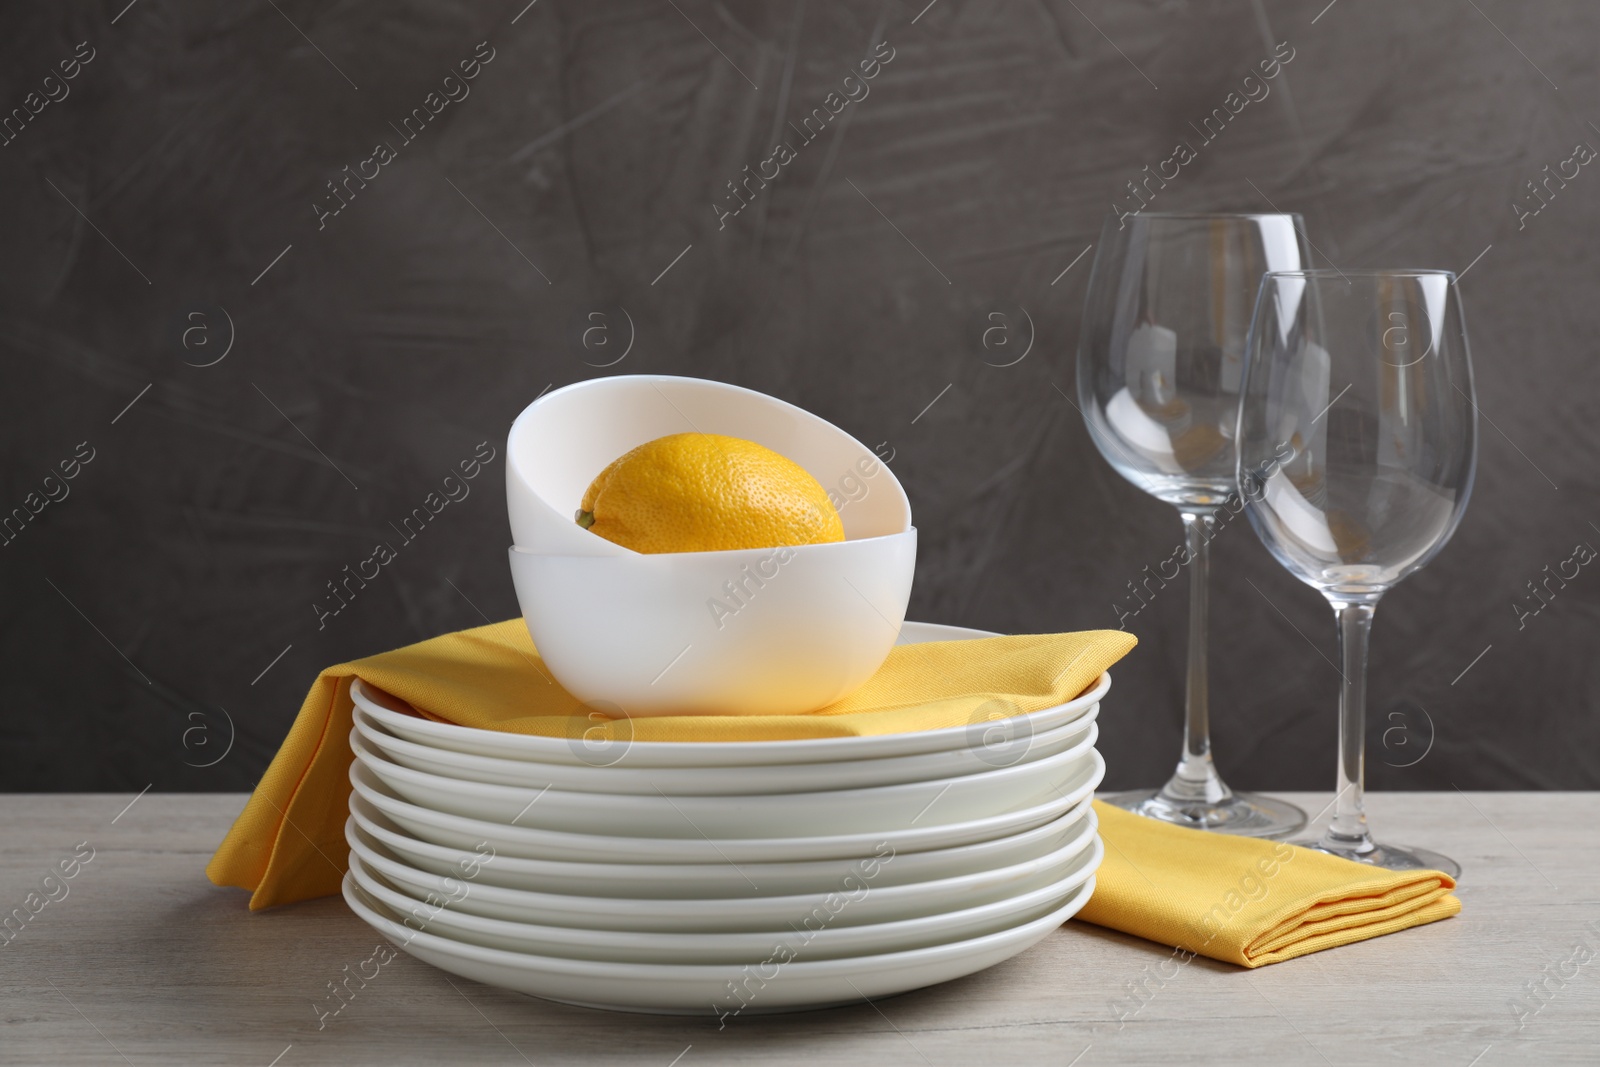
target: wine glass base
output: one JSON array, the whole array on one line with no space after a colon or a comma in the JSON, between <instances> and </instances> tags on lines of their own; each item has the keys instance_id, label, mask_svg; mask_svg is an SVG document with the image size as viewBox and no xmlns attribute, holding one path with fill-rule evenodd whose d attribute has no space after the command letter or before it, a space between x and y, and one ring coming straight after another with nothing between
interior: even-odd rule
<instances>
[{"instance_id":1,"label":"wine glass base","mask_svg":"<svg viewBox=\"0 0 1600 1067\"><path fill-rule=\"evenodd\" d=\"M1279 837L1294 833L1304 828L1308 819L1301 809L1286 802L1257 794L1237 792L1220 801L1185 801L1174 799L1157 789L1097 795L1097 799L1134 813L1186 828L1251 837Z\"/></svg>"},{"instance_id":2,"label":"wine glass base","mask_svg":"<svg viewBox=\"0 0 1600 1067\"><path fill-rule=\"evenodd\" d=\"M1415 870L1438 870L1458 880L1461 872L1460 865L1444 855L1427 849L1393 846L1371 843L1365 848L1348 847L1321 840L1292 842L1297 845L1367 865L1398 871Z\"/></svg>"}]
</instances>

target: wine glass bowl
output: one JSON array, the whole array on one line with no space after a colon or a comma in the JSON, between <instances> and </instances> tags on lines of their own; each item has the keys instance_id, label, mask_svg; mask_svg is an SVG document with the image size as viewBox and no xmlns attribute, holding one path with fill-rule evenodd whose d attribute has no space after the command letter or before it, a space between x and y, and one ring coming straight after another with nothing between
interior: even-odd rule
<instances>
[{"instance_id":1,"label":"wine glass bowl","mask_svg":"<svg viewBox=\"0 0 1600 1067\"><path fill-rule=\"evenodd\" d=\"M1354 596L1383 591L1425 564L1447 542L1459 521L1470 492L1475 454L1470 374L1458 301L1447 298L1453 278L1444 271L1418 271L1405 276L1311 271L1273 275L1264 281L1259 317L1263 348L1271 347L1251 385L1252 401L1240 407L1241 468L1248 474L1249 520L1273 555L1291 572L1318 589Z\"/></svg>"},{"instance_id":2,"label":"wine glass bowl","mask_svg":"<svg viewBox=\"0 0 1600 1067\"><path fill-rule=\"evenodd\" d=\"M1078 378L1086 424L1098 448L1115 469L1139 488L1173 505L1219 506L1234 489L1236 460L1233 443L1247 336L1256 293L1263 273L1302 265L1298 215L1171 215L1147 213L1130 219L1108 218L1103 229L1091 279L1079 349Z\"/></svg>"},{"instance_id":3,"label":"wine glass bowl","mask_svg":"<svg viewBox=\"0 0 1600 1067\"><path fill-rule=\"evenodd\" d=\"M1077 368L1079 406L1092 439L1110 465L1138 488L1180 509L1185 529L1184 565L1191 571L1190 635L1183 752L1175 774L1160 790L1106 796L1108 801L1152 817L1190 827L1257 836L1287 835L1304 825L1304 812L1284 802L1231 791L1217 772L1210 752L1207 671L1208 546L1216 528L1214 514L1235 491L1238 469L1235 439L1249 328L1262 275L1270 270L1299 268L1306 260L1299 217L1281 214L1212 215L1143 213L1107 219L1101 231L1086 301Z\"/></svg>"},{"instance_id":4,"label":"wine glass bowl","mask_svg":"<svg viewBox=\"0 0 1600 1067\"><path fill-rule=\"evenodd\" d=\"M1237 430L1240 490L1248 501L1248 520L1272 555L1290 572L1325 595L1340 622L1342 666L1340 777L1332 823L1315 848L1384 867L1459 870L1444 856L1373 843L1362 812L1363 731L1367 639L1375 606L1383 593L1432 559L1447 543L1464 514L1475 475L1477 415L1464 319L1454 276L1445 270L1373 271L1300 270L1269 273L1263 279L1254 317Z\"/></svg>"}]
</instances>

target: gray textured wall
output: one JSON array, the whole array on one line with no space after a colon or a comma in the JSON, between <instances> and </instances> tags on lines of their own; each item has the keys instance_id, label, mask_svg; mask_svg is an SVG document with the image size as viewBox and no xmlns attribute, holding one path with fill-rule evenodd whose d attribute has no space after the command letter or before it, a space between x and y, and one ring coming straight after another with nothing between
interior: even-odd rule
<instances>
[{"instance_id":1,"label":"gray textured wall","mask_svg":"<svg viewBox=\"0 0 1600 1067\"><path fill-rule=\"evenodd\" d=\"M1068 400L1090 241L1126 181L1160 160L1281 41L1295 52L1266 99L1248 105L1161 194L1152 209L1304 211L1316 246L1336 264L1472 267L1463 285L1484 417L1478 493L1453 544L1379 608L1374 646L1370 781L1386 788L1600 787L1600 573L1585 569L1519 630L1516 597L1585 541L1598 546L1594 224L1600 217L1600 174L1587 167L1535 215L1512 209L1525 182L1600 138L1599 7L1574 0L1157 2L947 0L876 3L634 2L211 3L109 0L85 6L9 5L0 17L0 108L43 106L0 150L0 508L68 491L0 549L1 787L9 789L245 789L259 776L319 666L514 613L499 459L324 630L311 605L485 439L499 449L512 416L541 390L606 372L668 372L727 379L801 403L893 453L922 531L913 617L1017 632L1114 626L1123 585L1179 542L1177 515L1124 482L1098 457ZM1275 566L1242 522L1221 534L1215 559L1213 701L1220 765L1236 785L1277 790L1330 785L1336 684L1331 616L1317 595ZM1133 620L1142 645L1121 669L1101 723L1113 787L1156 782L1171 768L1179 739L1185 595L1172 588ZM894 58L747 208L718 225L727 182L769 157L785 123L822 104L878 40ZM486 40L494 56L409 144L393 129ZM325 183L369 158L380 140L396 152L336 215ZM591 310L609 313L614 346L585 350L578 327ZM69 483L43 481L85 441L94 455ZM93 56L70 81L44 81L87 40ZM984 329L1006 323L1012 346L985 349Z\"/></svg>"}]
</instances>

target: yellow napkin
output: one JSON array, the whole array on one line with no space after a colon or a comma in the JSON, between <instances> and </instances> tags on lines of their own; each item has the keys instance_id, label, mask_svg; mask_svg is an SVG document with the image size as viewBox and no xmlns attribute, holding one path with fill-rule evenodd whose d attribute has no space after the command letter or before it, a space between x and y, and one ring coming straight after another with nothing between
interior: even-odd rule
<instances>
[{"instance_id":1,"label":"yellow napkin","mask_svg":"<svg viewBox=\"0 0 1600 1067\"><path fill-rule=\"evenodd\" d=\"M1077 918L1225 962L1253 968L1454 916L1462 909L1452 877L1437 871L1387 871L1285 843L1199 832L1144 818L1096 801L1105 851L1093 896Z\"/></svg>"},{"instance_id":2,"label":"yellow napkin","mask_svg":"<svg viewBox=\"0 0 1600 1067\"><path fill-rule=\"evenodd\" d=\"M1137 643L1122 631L1012 636L899 646L867 684L845 699L811 714L779 716L676 716L610 721L596 718L554 682L535 652L521 618L451 634L324 670L313 685L287 738L206 870L213 883L252 889L252 910L337 893L347 865L343 832L350 786L351 678L357 677L406 702L427 718L513 733L597 740L628 737L641 741L751 741L890 734L959 726L990 718L997 709L1010 714L1040 710L1079 696Z\"/></svg>"}]
</instances>

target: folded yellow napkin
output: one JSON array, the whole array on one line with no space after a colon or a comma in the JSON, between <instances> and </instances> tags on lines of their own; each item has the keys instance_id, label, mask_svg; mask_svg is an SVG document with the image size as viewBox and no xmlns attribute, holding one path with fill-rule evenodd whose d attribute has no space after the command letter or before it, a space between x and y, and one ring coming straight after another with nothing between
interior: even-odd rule
<instances>
[{"instance_id":1,"label":"folded yellow napkin","mask_svg":"<svg viewBox=\"0 0 1600 1067\"><path fill-rule=\"evenodd\" d=\"M1462 909L1452 877L1437 871L1387 871L1285 843L1199 832L1144 818L1096 801L1105 851L1092 899L1075 917L1210 958L1253 968L1454 916Z\"/></svg>"},{"instance_id":2,"label":"folded yellow napkin","mask_svg":"<svg viewBox=\"0 0 1600 1067\"><path fill-rule=\"evenodd\" d=\"M986 719L998 708L1013 714L1048 708L1081 694L1137 643L1124 631L1011 636L899 646L863 688L831 706L809 714L776 716L674 716L612 721L599 719L553 682L536 654L521 618L451 634L324 670L313 685L287 738L206 870L213 883L252 889L252 910L337 893L347 865L343 826L348 812L351 716L350 680L356 676L407 703L429 719L513 733L598 740L625 737L640 741L752 741L890 734L959 726Z\"/></svg>"}]
</instances>

